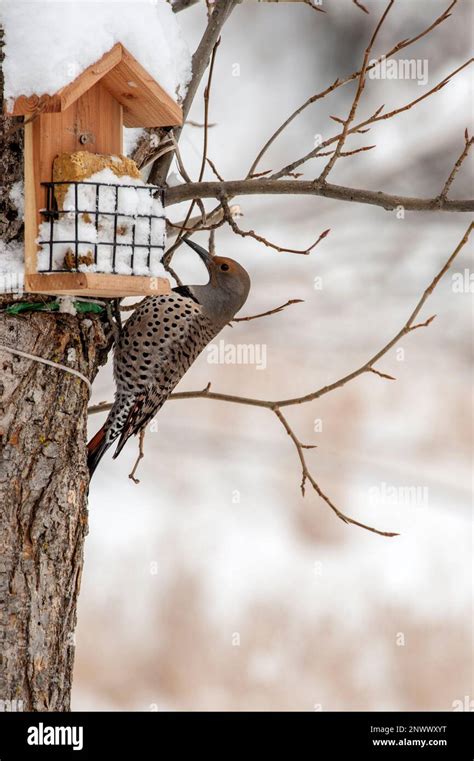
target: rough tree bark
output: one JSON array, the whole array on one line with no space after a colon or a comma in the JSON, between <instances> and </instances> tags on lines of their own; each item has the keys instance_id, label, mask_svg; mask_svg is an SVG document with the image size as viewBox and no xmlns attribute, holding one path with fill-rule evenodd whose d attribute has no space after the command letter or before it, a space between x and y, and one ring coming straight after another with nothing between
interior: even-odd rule
<instances>
[{"instance_id":1,"label":"rough tree bark","mask_svg":"<svg viewBox=\"0 0 474 761\"><path fill-rule=\"evenodd\" d=\"M74 630L83 559L84 538L87 532L87 508L88 476L85 459L88 389L84 381L68 373L0 350L0 710L69 711L74 655ZM0 343L75 368L91 379L105 360L111 343L107 323L96 316L41 312L7 313L6 306L19 298L4 294L0 299ZM6 242L23 240L23 224L9 193L12 184L23 177L22 130L10 130L17 120L0 117L0 168L2 176L2 194L0 198L0 239ZM3 81L0 90L3 99Z\"/></svg>"},{"instance_id":2,"label":"rough tree bark","mask_svg":"<svg viewBox=\"0 0 474 761\"><path fill-rule=\"evenodd\" d=\"M15 129L21 120L16 117L11 118L2 116L0 107L0 176L1 180L0 189L0 239L6 242L10 242L14 240L22 240L23 234L23 222L19 217L17 208L10 196L10 192L12 185L23 178L23 129ZM3 31L0 26L0 106L3 102L3 76L2 72L3 48Z\"/></svg>"},{"instance_id":3,"label":"rough tree bark","mask_svg":"<svg viewBox=\"0 0 474 761\"><path fill-rule=\"evenodd\" d=\"M88 388L81 379L54 368L0 351L1 382L0 389L0 607L1 623L0 698L21 701L23 710L68 710L70 705L77 603L82 569L84 538L87 532L87 496L89 479L85 459ZM70 364L92 379L104 356L107 340L100 320L61 314L32 313L19 316L4 313L0 313L0 342L52 360Z\"/></svg>"}]
</instances>

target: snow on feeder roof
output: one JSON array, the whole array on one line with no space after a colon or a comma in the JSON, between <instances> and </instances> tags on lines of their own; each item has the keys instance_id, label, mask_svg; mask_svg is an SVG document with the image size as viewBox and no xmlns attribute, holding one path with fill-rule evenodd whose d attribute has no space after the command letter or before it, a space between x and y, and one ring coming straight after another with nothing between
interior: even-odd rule
<instances>
[{"instance_id":1,"label":"snow on feeder roof","mask_svg":"<svg viewBox=\"0 0 474 761\"><path fill-rule=\"evenodd\" d=\"M121 43L117 43L95 63L91 65L71 82L52 94L19 95L8 109L9 114L17 116L21 115L30 116L36 113L57 113L64 112L89 90L99 82L123 108L123 125L127 127L151 127L179 125L182 123L182 112L180 107L168 94L147 72L144 68L127 50Z\"/></svg>"},{"instance_id":2,"label":"snow on feeder roof","mask_svg":"<svg viewBox=\"0 0 474 761\"><path fill-rule=\"evenodd\" d=\"M116 173L117 163L131 162L123 156L123 127L156 127L181 125L182 109L121 43L116 43L110 50L71 81L52 94L21 95L7 104L7 113L25 116L25 291L45 293L87 294L108 297L167 292L170 286L157 256L163 250L165 224L159 188L154 189L137 179L138 171ZM79 176L68 169L77 164L78 156L82 166L90 164L90 171ZM68 209L62 208L62 200L67 194L69 201ZM106 181L97 171L109 171ZM92 207L85 208L84 199L92 200ZM135 206L129 204L127 198L135 198ZM45 224L49 231L45 240ZM67 192L70 183L74 192Z\"/></svg>"},{"instance_id":3,"label":"snow on feeder roof","mask_svg":"<svg viewBox=\"0 0 474 761\"><path fill-rule=\"evenodd\" d=\"M4 98L13 101L22 95L26 96L56 93L113 48L116 43L121 43L170 96L184 97L191 74L191 55L180 28L178 17L167 0L2 0L0 4L1 23L5 33L3 70L4 78Z\"/></svg>"}]
</instances>

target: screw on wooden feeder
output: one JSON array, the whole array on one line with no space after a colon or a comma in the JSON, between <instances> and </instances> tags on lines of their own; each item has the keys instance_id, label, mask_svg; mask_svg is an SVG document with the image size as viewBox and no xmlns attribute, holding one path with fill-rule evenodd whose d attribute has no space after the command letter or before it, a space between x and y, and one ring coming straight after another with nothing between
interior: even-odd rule
<instances>
[{"instance_id":1,"label":"screw on wooden feeder","mask_svg":"<svg viewBox=\"0 0 474 761\"><path fill-rule=\"evenodd\" d=\"M171 127L183 124L181 107L171 98L121 43L117 43L108 53L56 93L18 97L7 113L35 118L25 124L25 291L38 293L79 295L85 293L96 296L113 297L168 292L170 288L167 278L94 272L38 272L38 229L42 218L41 210L52 207L54 193L62 192L51 186L54 160L61 156L86 151L99 157L121 156L123 149L123 127ZM73 176L62 174L59 180L64 184L79 181ZM79 262L76 237L75 264ZM53 226L53 218L46 217Z\"/></svg>"}]
</instances>

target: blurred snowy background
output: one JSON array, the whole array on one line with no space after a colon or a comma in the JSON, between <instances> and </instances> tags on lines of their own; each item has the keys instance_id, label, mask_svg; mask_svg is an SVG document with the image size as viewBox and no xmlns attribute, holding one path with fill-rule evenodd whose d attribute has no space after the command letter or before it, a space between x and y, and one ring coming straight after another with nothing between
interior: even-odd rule
<instances>
[{"instance_id":1,"label":"blurred snowy background","mask_svg":"<svg viewBox=\"0 0 474 761\"><path fill-rule=\"evenodd\" d=\"M203 400L169 401L148 434L137 486L127 478L136 455L136 441L129 444L116 462L107 456L93 479L90 497L90 528L79 608L73 709L103 710L412 710L450 710L472 693L471 479L472 425L472 292L456 292L449 272L420 315L438 314L431 327L409 334L377 367L397 377L395 383L368 374L313 403L288 410L288 418L303 441L318 444L307 459L322 488L346 513L401 535L390 540L341 523L311 490L301 498L299 462L288 438L270 411ZM255 196L236 199L245 213L239 223L291 248L305 248L328 226L332 232L309 257L276 253L250 239L237 238L227 227L217 230L217 252L236 257L251 273L253 286L244 314L253 314L297 297L305 300L280 314L228 328L221 336L227 342L266 345L268 366L209 364L204 352L178 389L200 389L211 380L214 390L272 399L307 393L360 366L402 326L422 292L460 240L470 220L465 213L406 213L404 220L380 208L306 197ZM217 56L212 94L209 156L227 180L243 177L267 137L306 98L359 67L364 48L386 3L367 0L368 16L347 0L325 0L326 16L299 4L242 3L227 22ZM338 161L331 182L428 198L438 194L463 146L472 95L469 69L454 77L448 86L415 108L348 141L349 148L376 143L375 150ZM428 82L369 80L358 112L364 117L385 102L387 110L419 96L471 56L473 3L464 2L455 7L452 18L401 56L428 61ZM355 90L350 84L306 110L269 152L259 169L276 169L312 149L316 134L331 135L337 128L328 115L346 116ZM374 51L377 55L425 28L447 6L447 0L399 0L392 9ZM203 130L187 125L180 146L190 176L198 176ZM203 2L178 16L190 49L195 50L206 21ZM193 252L182 250L173 264L184 282L203 282L206 274ZM452 197L469 197L473 165L466 162L452 189ZM112 398L111 367L106 367L94 385L94 402ZM472 271L472 250L466 246L452 272ZM327 158L305 164L305 179L317 176ZM202 87L189 118L203 121ZM170 209L171 219L182 219L186 206ZM102 414L90 418L91 434L102 424Z\"/></svg>"}]
</instances>

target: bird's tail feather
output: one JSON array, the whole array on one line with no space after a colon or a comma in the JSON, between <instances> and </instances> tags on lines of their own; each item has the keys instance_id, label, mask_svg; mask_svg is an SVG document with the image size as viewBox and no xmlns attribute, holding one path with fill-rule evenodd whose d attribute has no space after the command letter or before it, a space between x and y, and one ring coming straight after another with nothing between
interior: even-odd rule
<instances>
[{"instance_id":1,"label":"bird's tail feather","mask_svg":"<svg viewBox=\"0 0 474 761\"><path fill-rule=\"evenodd\" d=\"M111 442L107 442L104 427L102 427L95 435L88 444L88 465L90 476L92 476L103 455L111 445Z\"/></svg>"},{"instance_id":2,"label":"bird's tail feather","mask_svg":"<svg viewBox=\"0 0 474 761\"><path fill-rule=\"evenodd\" d=\"M131 431L126 431L128 432L123 433L120 438L116 448L113 455L113 459L116 459L122 450L132 433Z\"/></svg>"}]
</instances>

